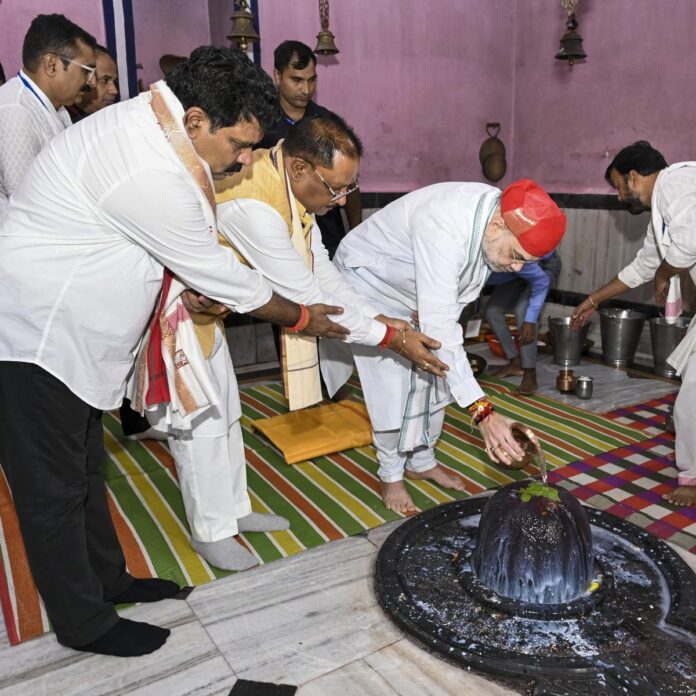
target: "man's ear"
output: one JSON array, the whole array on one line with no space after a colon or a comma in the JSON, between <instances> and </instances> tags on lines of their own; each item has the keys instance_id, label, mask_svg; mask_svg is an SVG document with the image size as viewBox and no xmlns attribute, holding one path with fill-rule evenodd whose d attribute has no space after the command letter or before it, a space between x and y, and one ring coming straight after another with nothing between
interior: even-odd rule
<instances>
[{"instance_id":1,"label":"man's ear","mask_svg":"<svg viewBox=\"0 0 696 696\"><path fill-rule=\"evenodd\" d=\"M300 179L304 174L307 170L309 166L306 161L298 157L292 157L289 167L289 174L292 180L296 181Z\"/></svg>"},{"instance_id":2,"label":"man's ear","mask_svg":"<svg viewBox=\"0 0 696 696\"><path fill-rule=\"evenodd\" d=\"M59 68L63 69L64 67L61 60L56 54L48 53L41 57L40 65L44 72L49 77L55 77Z\"/></svg>"},{"instance_id":3,"label":"man's ear","mask_svg":"<svg viewBox=\"0 0 696 696\"><path fill-rule=\"evenodd\" d=\"M185 113L183 119L184 126L189 137L193 140L207 130L206 126L209 126L209 119L206 113L199 107L195 106L189 108Z\"/></svg>"},{"instance_id":4,"label":"man's ear","mask_svg":"<svg viewBox=\"0 0 696 696\"><path fill-rule=\"evenodd\" d=\"M281 79L281 73L278 69L274 68L273 73L273 80L276 87L278 87Z\"/></svg>"}]
</instances>

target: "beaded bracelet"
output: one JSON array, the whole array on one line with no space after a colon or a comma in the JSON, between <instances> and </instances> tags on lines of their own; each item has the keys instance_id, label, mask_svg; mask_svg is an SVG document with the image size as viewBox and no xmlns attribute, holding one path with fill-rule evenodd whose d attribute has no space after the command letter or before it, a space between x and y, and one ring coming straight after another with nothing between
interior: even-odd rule
<instances>
[{"instance_id":1,"label":"beaded bracelet","mask_svg":"<svg viewBox=\"0 0 696 696\"><path fill-rule=\"evenodd\" d=\"M591 302L590 303L595 310L598 310L599 308L598 306L593 299L591 295L588 295L587 299Z\"/></svg>"},{"instance_id":2,"label":"beaded bracelet","mask_svg":"<svg viewBox=\"0 0 696 696\"><path fill-rule=\"evenodd\" d=\"M482 422L490 415L495 412L495 409L489 401L482 399L476 401L470 406L468 408L472 418L472 423L478 426Z\"/></svg>"},{"instance_id":3,"label":"beaded bracelet","mask_svg":"<svg viewBox=\"0 0 696 696\"><path fill-rule=\"evenodd\" d=\"M383 338L378 345L379 348L384 350L384 349L388 348L392 340L396 333L396 329L392 326L387 326L385 334Z\"/></svg>"},{"instance_id":4,"label":"beaded bracelet","mask_svg":"<svg viewBox=\"0 0 696 696\"><path fill-rule=\"evenodd\" d=\"M294 333L298 333L304 330L308 325L310 320L310 316L309 311L305 305L300 304L300 316L296 324L288 328L288 332Z\"/></svg>"}]
</instances>

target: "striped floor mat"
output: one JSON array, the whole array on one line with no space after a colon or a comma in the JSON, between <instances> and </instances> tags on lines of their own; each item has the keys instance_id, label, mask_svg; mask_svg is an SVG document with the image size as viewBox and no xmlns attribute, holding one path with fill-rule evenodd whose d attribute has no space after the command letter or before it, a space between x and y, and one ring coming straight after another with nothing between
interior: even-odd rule
<instances>
[{"instance_id":1,"label":"striped floor mat","mask_svg":"<svg viewBox=\"0 0 696 696\"><path fill-rule=\"evenodd\" d=\"M277 449L251 431L250 421L287 411L278 382L242 388L243 424L248 466L248 482L254 510L275 512L290 519L291 529L282 533L242 535L241 541L264 563L363 531L399 517L382 506L376 474L377 466L372 446L350 450L292 466L286 465ZM190 549L188 531L172 459L165 445L152 441L140 443L123 440L116 416L105 413L106 471L111 512L131 571L136 575L170 578L182 584L201 584L227 574L212 567ZM646 434L604 417L567 406L541 396L523 397L512 393L504 382L492 377L481 382L499 412L530 424L538 433L552 468L642 441ZM4 478L0 477L0 548L1 554L0 597L10 640L13 645L50 629L30 575L11 499ZM489 463L482 449L482 440L470 424L470 418L458 408L449 407L437 456L442 464L466 478L468 492L452 494L426 481L407 483L416 504L423 509L528 476L528 472L504 472ZM357 398L361 398L358 382L350 383Z\"/></svg>"}]
</instances>

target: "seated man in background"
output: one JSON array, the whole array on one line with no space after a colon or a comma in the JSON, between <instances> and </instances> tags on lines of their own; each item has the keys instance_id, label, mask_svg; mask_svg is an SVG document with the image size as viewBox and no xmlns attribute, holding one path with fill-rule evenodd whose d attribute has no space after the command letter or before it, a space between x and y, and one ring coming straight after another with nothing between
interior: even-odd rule
<instances>
[{"instance_id":1,"label":"seated man in background","mask_svg":"<svg viewBox=\"0 0 696 696\"><path fill-rule=\"evenodd\" d=\"M446 406L452 401L469 410L485 441L488 457L504 465L523 460L523 451L511 433L512 421L495 412L473 375L463 347L462 328L458 321L464 307L479 295L491 271L515 272L555 249L565 230L565 216L543 190L530 180L520 180L501 193L497 188L477 183L440 183L409 193L372 215L343 239L334 260L346 280L380 312L404 319L416 317L420 329L443 345L435 354L450 367L445 380L434 375L427 361L414 363L394 354L386 355L371 347L359 345L341 346L328 341L321 344L323 373L330 393L334 393L348 378L354 368L345 348L351 349L359 374L373 429L373 441L377 450L383 499L388 508L404 514L416 510L402 478L429 479L448 488L463 490L462 482L436 461L434 448L442 430Z\"/></svg>"},{"instance_id":2,"label":"seated man in background","mask_svg":"<svg viewBox=\"0 0 696 696\"><path fill-rule=\"evenodd\" d=\"M536 376L538 320L550 288L557 282L561 269L561 260L555 251L540 258L538 262L525 263L519 271L513 274L496 272L491 274L485 286L494 288L486 304L484 314L509 363L497 372L497 376L503 378L509 376L522 376L522 380L518 388L519 393L525 395L533 394L538 387ZM514 311L520 346L519 352L512 335L505 314Z\"/></svg>"},{"instance_id":3,"label":"seated man in background","mask_svg":"<svg viewBox=\"0 0 696 696\"><path fill-rule=\"evenodd\" d=\"M278 93L282 116L272 129L266 132L258 147L268 149L287 136L292 126L304 119L332 115L331 111L315 103L312 98L317 87L316 56L309 46L299 41L284 41L275 48L274 55L274 64L273 77ZM361 197L359 189L354 189L345 196L341 206L335 206L322 213L315 216L320 230L323 243L331 259L341 240L347 232L340 209L344 207L349 230L361 223L362 211Z\"/></svg>"},{"instance_id":4,"label":"seated man in background","mask_svg":"<svg viewBox=\"0 0 696 696\"><path fill-rule=\"evenodd\" d=\"M428 351L440 344L410 329L409 323L382 316L342 278L329 259L314 221L314 214L342 205L348 192L355 187L362 147L356 135L339 117L332 115L299 122L282 142L270 150L254 150L251 165L217 183L217 220L222 243L231 246L242 262L261 272L277 293L302 304L328 302L346 307L340 321L350 332L346 340L380 347L381 352L395 351L410 360L428 361L434 374L442 375L445 366ZM216 567L241 570L257 564L257 559L234 540L237 531L272 531L288 528L287 520L278 516L253 514L246 489L246 465L240 425L241 410L234 373L222 331L210 314L195 317L213 379L222 391L224 411L204 413L195 422L190 435L170 432L169 444L176 461L186 511L192 530L192 547ZM322 401L316 340L289 330L282 334L282 365L284 386L291 410L301 409ZM228 430L241 433L237 446L217 444ZM225 494L227 480L232 481L238 498L231 500Z\"/></svg>"},{"instance_id":5,"label":"seated man in background","mask_svg":"<svg viewBox=\"0 0 696 696\"><path fill-rule=\"evenodd\" d=\"M85 117L105 107L115 103L119 95L117 65L105 47L98 44L95 48L96 64L96 73L93 85L84 87L74 105L68 107L72 122L75 123Z\"/></svg>"}]
</instances>

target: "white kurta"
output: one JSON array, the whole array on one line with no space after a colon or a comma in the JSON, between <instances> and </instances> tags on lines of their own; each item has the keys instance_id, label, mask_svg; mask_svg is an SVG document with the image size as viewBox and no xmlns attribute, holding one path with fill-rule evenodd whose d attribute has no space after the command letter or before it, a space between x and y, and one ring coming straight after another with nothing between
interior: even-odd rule
<instances>
[{"instance_id":1,"label":"white kurta","mask_svg":"<svg viewBox=\"0 0 696 696\"><path fill-rule=\"evenodd\" d=\"M136 349L153 310L160 289L165 265L188 286L242 313L267 304L273 291L260 274L240 264L230 250L221 247L203 212L207 202L165 138L150 107L148 91L133 99L100 111L59 134L38 155L11 200L0 226L0 275L3 291L0 295L0 360L35 363L55 376L85 402L102 410L120 406ZM166 90L177 107L175 117L183 118L181 106L162 81L159 89Z\"/></svg>"},{"instance_id":2,"label":"white kurta","mask_svg":"<svg viewBox=\"0 0 696 696\"><path fill-rule=\"evenodd\" d=\"M350 283L345 280L330 260L321 239L320 231L315 223L311 231L310 247L313 258L313 269L309 268L293 246L287 224L276 210L264 202L250 199L225 201L217 207L218 230L254 268L261 272L277 293L293 301L307 305L317 303L333 304L344 308L344 313L331 317L351 331L346 341L376 345L385 337L385 324L372 319L379 313L367 299L356 293Z\"/></svg>"},{"instance_id":3,"label":"white kurta","mask_svg":"<svg viewBox=\"0 0 696 696\"><path fill-rule=\"evenodd\" d=\"M408 194L372 215L343 239L334 260L346 279L380 311L388 315L410 319L413 312L418 312L420 330L443 343L436 355L451 368L439 392L437 407L453 399L462 406L467 406L484 395L473 375L463 347L463 332L458 320L464 307L478 297L490 272L483 259L482 248L483 231L499 200L500 190L487 185L472 183L443 183L426 187ZM405 402L410 386L411 363L399 357L361 346L352 346L374 430L392 430L401 428ZM335 391L346 376L345 365L329 341L321 345L324 372L330 391Z\"/></svg>"},{"instance_id":4,"label":"white kurta","mask_svg":"<svg viewBox=\"0 0 696 696\"><path fill-rule=\"evenodd\" d=\"M11 79L0 88L0 209L7 205L10 195L14 192L30 164L51 139L72 124L67 110L61 106L57 111L48 98L24 72L20 70L20 75Z\"/></svg>"},{"instance_id":5,"label":"white kurta","mask_svg":"<svg viewBox=\"0 0 696 696\"><path fill-rule=\"evenodd\" d=\"M633 261L619 273L619 279L632 288L653 279L662 260L678 268L688 268L692 278L696 283L696 162L684 162L675 164L660 172L656 180L651 201L651 220L643 246ZM692 320L688 332L669 360L683 379L674 410L676 437L675 453L680 485L696 486L696 430L693 426L693 415L696 404L696 322ZM665 251L663 255L660 251L660 241Z\"/></svg>"}]
</instances>

